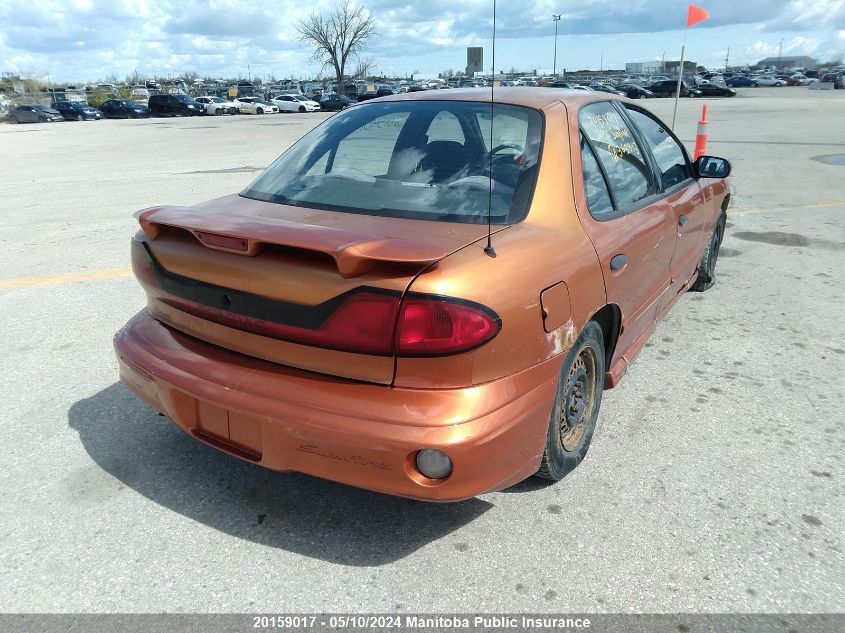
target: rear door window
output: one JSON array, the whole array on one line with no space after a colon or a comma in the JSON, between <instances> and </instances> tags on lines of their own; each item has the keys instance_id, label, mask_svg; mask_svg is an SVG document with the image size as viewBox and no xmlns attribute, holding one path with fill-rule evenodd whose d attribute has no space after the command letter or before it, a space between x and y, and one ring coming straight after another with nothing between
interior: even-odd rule
<instances>
[{"instance_id":1,"label":"rear door window","mask_svg":"<svg viewBox=\"0 0 845 633\"><path fill-rule=\"evenodd\" d=\"M591 145L597 159L603 168L618 209L622 211L633 210L643 205L642 201L656 193L653 173L632 131L610 102L601 102L584 106L579 115L579 122L583 133Z\"/></svg>"},{"instance_id":2,"label":"rear door window","mask_svg":"<svg viewBox=\"0 0 845 633\"><path fill-rule=\"evenodd\" d=\"M581 133L580 140L582 167L585 193L590 214L597 219L604 219L614 213L614 207L603 174L591 147Z\"/></svg>"}]
</instances>

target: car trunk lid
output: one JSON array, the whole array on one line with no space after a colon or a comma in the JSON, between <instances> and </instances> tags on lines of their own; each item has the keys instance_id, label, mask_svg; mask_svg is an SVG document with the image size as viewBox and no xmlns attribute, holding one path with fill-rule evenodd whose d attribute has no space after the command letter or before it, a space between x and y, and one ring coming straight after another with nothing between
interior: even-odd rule
<instances>
[{"instance_id":1,"label":"car trunk lid","mask_svg":"<svg viewBox=\"0 0 845 633\"><path fill-rule=\"evenodd\" d=\"M339 323L341 308L351 301L366 300L366 310L384 310L385 324L391 320L390 311L416 275L456 250L487 235L485 225L447 223L315 210L230 196L193 207L156 207L136 213L144 234L133 242L133 268L149 296L149 308L156 317L178 330L223 347L267 360L312 371L385 384L393 380L394 360L385 340L358 348L343 345L340 349L324 336L332 326L354 336L356 323ZM390 337L387 327L381 334Z\"/></svg>"}]
</instances>

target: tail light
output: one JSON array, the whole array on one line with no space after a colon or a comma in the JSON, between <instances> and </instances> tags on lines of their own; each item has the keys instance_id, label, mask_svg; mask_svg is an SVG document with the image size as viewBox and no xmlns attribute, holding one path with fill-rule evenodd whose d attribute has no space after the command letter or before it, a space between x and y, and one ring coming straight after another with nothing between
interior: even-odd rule
<instances>
[{"instance_id":1,"label":"tail light","mask_svg":"<svg viewBox=\"0 0 845 633\"><path fill-rule=\"evenodd\" d=\"M455 354L471 350L492 339L500 331L501 321L497 315L485 307L475 303L440 297L409 294L403 302L397 326L396 345L396 353L400 356L435 356Z\"/></svg>"},{"instance_id":2,"label":"tail light","mask_svg":"<svg viewBox=\"0 0 845 633\"><path fill-rule=\"evenodd\" d=\"M224 326L259 335L304 345L372 355L413 357L450 355L469 351L485 343L497 335L501 327L501 320L494 312L482 305L458 299L425 294L407 293L404 298L398 293L364 289L351 293L320 322L315 322L313 327L292 325L243 308L227 294L220 295L220 307L188 298L171 285L163 285L159 275L168 273L157 268L151 256L140 241L134 241L132 251L132 268L137 278L163 303L183 312ZM203 285L191 279L191 285ZM284 309L278 311L282 320Z\"/></svg>"},{"instance_id":3,"label":"tail light","mask_svg":"<svg viewBox=\"0 0 845 633\"><path fill-rule=\"evenodd\" d=\"M259 335L304 345L368 354L389 356L393 354L393 332L399 300L396 296L362 291L349 296L318 329L299 327L243 315L226 310L166 296L161 298L163 302L184 312L215 323Z\"/></svg>"},{"instance_id":4,"label":"tail light","mask_svg":"<svg viewBox=\"0 0 845 633\"><path fill-rule=\"evenodd\" d=\"M135 277L144 285L159 288L160 284L158 277L154 269L153 261L141 242L137 239L133 238L131 244L130 252L131 266Z\"/></svg>"}]
</instances>

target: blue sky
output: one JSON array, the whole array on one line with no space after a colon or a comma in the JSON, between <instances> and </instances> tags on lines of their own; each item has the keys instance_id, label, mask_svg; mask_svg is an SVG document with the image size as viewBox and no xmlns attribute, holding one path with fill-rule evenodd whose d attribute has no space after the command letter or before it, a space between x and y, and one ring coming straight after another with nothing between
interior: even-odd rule
<instances>
[{"instance_id":1,"label":"blue sky","mask_svg":"<svg viewBox=\"0 0 845 633\"><path fill-rule=\"evenodd\" d=\"M143 75L167 76L191 71L210 76L308 77L320 69L309 60L311 51L298 40L295 25L307 12L329 8L331 1L275 0L271 2L168 0L40 0L36 3L0 0L0 71L57 81L89 81L111 75L122 78L136 70ZM517 2L499 1L497 27L497 69L551 70L554 43L552 13L560 13L557 66L569 69L594 68L621 68L627 62L679 57L687 3L679 0L524 0ZM690 29L686 57L708 66L722 65L729 46L732 63L752 62L777 54L782 39L784 55L811 55L825 61L845 54L845 0L702 0L696 3L710 11L711 19ZM375 13L379 31L366 54L387 74L417 72L428 77L446 69L463 70L466 46L485 46L485 66L490 67L491 0L429 0L411 3L400 0L370 0L363 3Z\"/></svg>"}]
</instances>

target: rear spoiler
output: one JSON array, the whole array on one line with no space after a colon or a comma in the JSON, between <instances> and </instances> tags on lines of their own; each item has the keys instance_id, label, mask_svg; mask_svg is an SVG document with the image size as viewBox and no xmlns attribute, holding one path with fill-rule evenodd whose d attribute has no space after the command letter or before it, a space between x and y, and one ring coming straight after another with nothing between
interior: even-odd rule
<instances>
[{"instance_id":1,"label":"rear spoiler","mask_svg":"<svg viewBox=\"0 0 845 633\"><path fill-rule=\"evenodd\" d=\"M208 248L248 256L255 256L268 244L320 252L332 257L340 274L345 278L357 277L382 264L425 266L435 264L449 253L440 247L408 240L396 239L349 230L257 216L251 217L195 211L187 207L166 206L145 209L134 214L148 238L154 240L169 226L189 231L201 243Z\"/></svg>"}]
</instances>

